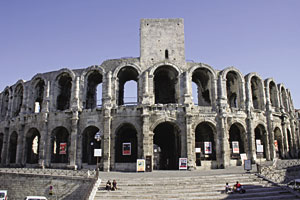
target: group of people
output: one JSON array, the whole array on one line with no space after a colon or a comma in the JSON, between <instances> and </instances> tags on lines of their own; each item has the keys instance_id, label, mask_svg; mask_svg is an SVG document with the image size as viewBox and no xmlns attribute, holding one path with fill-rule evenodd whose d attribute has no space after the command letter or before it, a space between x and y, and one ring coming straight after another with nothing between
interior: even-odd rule
<instances>
[{"instance_id":1,"label":"group of people","mask_svg":"<svg viewBox=\"0 0 300 200\"><path fill-rule=\"evenodd\" d=\"M225 190L225 191L227 194L235 192L241 193L245 193L246 191L241 184L237 181L233 188L230 187L228 183L226 183Z\"/></svg>"},{"instance_id":2,"label":"group of people","mask_svg":"<svg viewBox=\"0 0 300 200\"><path fill-rule=\"evenodd\" d=\"M117 184L116 180L113 180L112 184L109 179L106 184L105 190L111 191L110 190L114 191L117 190Z\"/></svg>"}]
</instances>

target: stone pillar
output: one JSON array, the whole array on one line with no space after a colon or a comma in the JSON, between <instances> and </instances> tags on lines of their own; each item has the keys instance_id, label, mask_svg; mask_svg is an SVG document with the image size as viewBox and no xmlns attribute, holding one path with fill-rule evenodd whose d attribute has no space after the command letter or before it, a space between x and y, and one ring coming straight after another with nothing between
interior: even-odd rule
<instances>
[{"instance_id":1,"label":"stone pillar","mask_svg":"<svg viewBox=\"0 0 300 200\"><path fill-rule=\"evenodd\" d=\"M16 159L16 163L18 166L22 166L23 162L22 161L24 148L23 143L24 137L25 139L24 129L24 125L21 125L21 127L19 129L17 143L17 148Z\"/></svg>"},{"instance_id":2,"label":"stone pillar","mask_svg":"<svg viewBox=\"0 0 300 200\"><path fill-rule=\"evenodd\" d=\"M195 145L195 133L193 133L192 124L192 119L193 121L192 115L188 114L186 114L186 135L187 153L188 165L188 169L195 169L196 167L196 162Z\"/></svg>"},{"instance_id":3,"label":"stone pillar","mask_svg":"<svg viewBox=\"0 0 300 200\"><path fill-rule=\"evenodd\" d=\"M1 164L4 166L8 164L7 160L8 161L7 157L8 159L8 152L9 144L8 146L9 142L8 140L9 138L9 129L7 126L4 130L3 141L3 143L1 155Z\"/></svg>"},{"instance_id":4,"label":"stone pillar","mask_svg":"<svg viewBox=\"0 0 300 200\"><path fill-rule=\"evenodd\" d=\"M47 150L46 146L47 148L47 143L51 141L46 140L48 139L47 122L48 121L44 121L43 123L43 127L41 131L41 135L39 143L39 166L42 168L46 167L46 155L47 151L45 150Z\"/></svg>"},{"instance_id":5,"label":"stone pillar","mask_svg":"<svg viewBox=\"0 0 300 200\"><path fill-rule=\"evenodd\" d=\"M282 123L282 142L283 150L282 148L283 153L282 155L286 158L288 158L288 145L287 140L288 142L287 136L286 125L285 121L283 122Z\"/></svg>"},{"instance_id":6,"label":"stone pillar","mask_svg":"<svg viewBox=\"0 0 300 200\"><path fill-rule=\"evenodd\" d=\"M256 153L255 138L255 134L253 124L253 118L249 112L248 114L247 121L248 126L247 127L248 131L247 135L248 139L248 152L246 152L247 154L247 158L252 160L252 162L256 161L257 158Z\"/></svg>"},{"instance_id":7,"label":"stone pillar","mask_svg":"<svg viewBox=\"0 0 300 200\"><path fill-rule=\"evenodd\" d=\"M220 168L225 168L229 166L230 166L230 151L228 139L229 139L229 133L228 131L226 119L227 119L225 115L221 113L219 118L218 123L217 135L219 136L218 140L222 142L220 142L220 147L215 150L217 150L216 154L219 167Z\"/></svg>"},{"instance_id":8,"label":"stone pillar","mask_svg":"<svg viewBox=\"0 0 300 200\"><path fill-rule=\"evenodd\" d=\"M71 138L70 147L68 153L69 153L69 157L70 163L69 162L70 168L77 168L76 164L77 142L78 126L78 122L79 118L78 115L78 111L73 111L73 115L71 120L72 126L71 131L71 135L70 140Z\"/></svg>"},{"instance_id":9,"label":"stone pillar","mask_svg":"<svg viewBox=\"0 0 300 200\"><path fill-rule=\"evenodd\" d=\"M149 128L150 130L149 114L147 108L145 108L144 110L143 108L142 121L142 125L143 143L143 158L146 158L146 156L153 156L153 142L150 131Z\"/></svg>"},{"instance_id":10,"label":"stone pillar","mask_svg":"<svg viewBox=\"0 0 300 200\"><path fill-rule=\"evenodd\" d=\"M143 85L144 87L142 89L142 94L140 94L142 97L142 104L147 104L148 106L149 102L149 77L148 79L149 74L148 71L145 71L144 74Z\"/></svg>"},{"instance_id":11,"label":"stone pillar","mask_svg":"<svg viewBox=\"0 0 300 200\"><path fill-rule=\"evenodd\" d=\"M102 156L103 164L103 171L109 172L111 168L111 164L112 166L114 163L114 158L111 158L111 119L111 109L107 108L106 107L103 111L103 145L103 158Z\"/></svg>"},{"instance_id":12,"label":"stone pillar","mask_svg":"<svg viewBox=\"0 0 300 200\"><path fill-rule=\"evenodd\" d=\"M192 80L191 82L188 72L186 72L183 74L184 78L184 87L185 85L184 96L183 103L186 104L191 104L192 102L192 97L191 99L192 93L192 92L190 88L191 88L191 84Z\"/></svg>"}]
</instances>

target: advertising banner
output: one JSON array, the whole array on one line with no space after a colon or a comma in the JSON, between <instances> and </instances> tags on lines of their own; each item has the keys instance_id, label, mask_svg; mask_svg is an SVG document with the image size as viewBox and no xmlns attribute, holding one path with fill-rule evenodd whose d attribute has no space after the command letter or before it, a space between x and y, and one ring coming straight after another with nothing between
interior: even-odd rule
<instances>
[{"instance_id":1,"label":"advertising banner","mask_svg":"<svg viewBox=\"0 0 300 200\"><path fill-rule=\"evenodd\" d=\"M94 149L94 157L101 157L102 155L102 149Z\"/></svg>"},{"instance_id":2,"label":"advertising banner","mask_svg":"<svg viewBox=\"0 0 300 200\"><path fill-rule=\"evenodd\" d=\"M187 158L179 158L179 169L187 169Z\"/></svg>"},{"instance_id":3,"label":"advertising banner","mask_svg":"<svg viewBox=\"0 0 300 200\"><path fill-rule=\"evenodd\" d=\"M201 148L195 148L195 152L197 153L201 153Z\"/></svg>"},{"instance_id":4,"label":"advertising banner","mask_svg":"<svg viewBox=\"0 0 300 200\"><path fill-rule=\"evenodd\" d=\"M210 142L204 142L205 155L206 154L211 154L212 152L212 143Z\"/></svg>"},{"instance_id":5,"label":"advertising banner","mask_svg":"<svg viewBox=\"0 0 300 200\"><path fill-rule=\"evenodd\" d=\"M67 144L68 143L60 143L60 149L59 154L66 154Z\"/></svg>"},{"instance_id":6,"label":"advertising banner","mask_svg":"<svg viewBox=\"0 0 300 200\"><path fill-rule=\"evenodd\" d=\"M123 155L131 155L131 143L123 143L122 154Z\"/></svg>"},{"instance_id":7,"label":"advertising banner","mask_svg":"<svg viewBox=\"0 0 300 200\"><path fill-rule=\"evenodd\" d=\"M232 141L232 147L233 153L235 153L239 154L239 142L237 141Z\"/></svg>"},{"instance_id":8,"label":"advertising banner","mask_svg":"<svg viewBox=\"0 0 300 200\"><path fill-rule=\"evenodd\" d=\"M137 172L145 172L145 159L137 159L137 169L136 167Z\"/></svg>"},{"instance_id":9,"label":"advertising banner","mask_svg":"<svg viewBox=\"0 0 300 200\"><path fill-rule=\"evenodd\" d=\"M278 152L279 151L278 146L278 141L276 140L274 140L275 151Z\"/></svg>"}]
</instances>

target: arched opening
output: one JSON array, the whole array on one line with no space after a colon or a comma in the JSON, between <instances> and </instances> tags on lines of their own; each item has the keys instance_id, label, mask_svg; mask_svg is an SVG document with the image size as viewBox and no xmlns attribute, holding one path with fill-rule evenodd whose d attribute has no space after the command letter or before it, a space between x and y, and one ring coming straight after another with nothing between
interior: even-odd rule
<instances>
[{"instance_id":1,"label":"arched opening","mask_svg":"<svg viewBox=\"0 0 300 200\"><path fill-rule=\"evenodd\" d=\"M232 71L231 71L227 73L226 78L226 79L227 99L228 103L231 108L239 108L241 103L240 100L240 85L241 85L239 81L238 75L236 72Z\"/></svg>"},{"instance_id":2,"label":"arched opening","mask_svg":"<svg viewBox=\"0 0 300 200\"><path fill-rule=\"evenodd\" d=\"M260 125L258 125L255 129L255 145L257 154L257 158L266 158L266 154L267 144L268 146L266 131L264 126ZM263 145L263 151L261 154L261 146L259 145Z\"/></svg>"},{"instance_id":3,"label":"arched opening","mask_svg":"<svg viewBox=\"0 0 300 200\"><path fill-rule=\"evenodd\" d=\"M1 160L2 156L1 158L2 153L4 138L4 137L3 133L0 133L0 163L2 163L2 158Z\"/></svg>"},{"instance_id":4,"label":"arched opening","mask_svg":"<svg viewBox=\"0 0 300 200\"><path fill-rule=\"evenodd\" d=\"M278 98L276 86L274 82L272 80L269 84L269 88L270 100L272 107L278 107L278 103L277 98Z\"/></svg>"},{"instance_id":5,"label":"arched opening","mask_svg":"<svg viewBox=\"0 0 300 200\"><path fill-rule=\"evenodd\" d=\"M14 117L19 115L19 113L20 113L23 101L23 86L24 85L20 84L16 87L14 95L14 104L13 115Z\"/></svg>"},{"instance_id":6,"label":"arched opening","mask_svg":"<svg viewBox=\"0 0 300 200\"><path fill-rule=\"evenodd\" d=\"M102 104L102 100L101 102L102 96L102 83L103 79L102 74L98 71L95 70L89 74L87 79L86 104L85 108L88 109L92 109ZM101 96L101 100L100 98Z\"/></svg>"},{"instance_id":7,"label":"arched opening","mask_svg":"<svg viewBox=\"0 0 300 200\"><path fill-rule=\"evenodd\" d=\"M19 135L15 132L13 132L10 137L9 144L9 163L16 163L17 146L18 136Z\"/></svg>"},{"instance_id":8,"label":"arched opening","mask_svg":"<svg viewBox=\"0 0 300 200\"><path fill-rule=\"evenodd\" d=\"M153 146L154 153L153 151L154 159L153 157L154 165L154 169L163 170L173 170L178 169L181 149L180 136L178 128L176 128L174 124L170 122L163 122L158 125L154 130L153 143L154 148Z\"/></svg>"},{"instance_id":9,"label":"arched opening","mask_svg":"<svg viewBox=\"0 0 300 200\"><path fill-rule=\"evenodd\" d=\"M241 124L236 123L232 125L231 126L229 132L229 143L231 155L231 159L239 159L241 153L245 153L245 131Z\"/></svg>"},{"instance_id":10,"label":"arched opening","mask_svg":"<svg viewBox=\"0 0 300 200\"><path fill-rule=\"evenodd\" d=\"M259 77L253 76L251 79L251 87L252 101L254 109L264 110L263 109L263 92L262 83L260 79L257 78Z\"/></svg>"},{"instance_id":11,"label":"arched opening","mask_svg":"<svg viewBox=\"0 0 300 200\"><path fill-rule=\"evenodd\" d=\"M116 153L115 154L115 161L118 163L135 163L137 158L137 149L138 145L137 140L137 132L134 126L130 124L124 124L120 127L119 127L116 133L115 148Z\"/></svg>"},{"instance_id":12,"label":"arched opening","mask_svg":"<svg viewBox=\"0 0 300 200\"><path fill-rule=\"evenodd\" d=\"M195 138L196 158L196 164L197 166L201 166L201 160L216 160L216 151L215 142L214 138L215 130L214 126L207 122L202 122L196 127L195 134Z\"/></svg>"},{"instance_id":13,"label":"arched opening","mask_svg":"<svg viewBox=\"0 0 300 200\"><path fill-rule=\"evenodd\" d=\"M155 100L155 104L160 104L158 103L164 104L173 103L177 103L176 95L176 89L178 81L178 73L173 67L169 66L162 66L158 68L157 68L154 73L154 88Z\"/></svg>"},{"instance_id":14,"label":"arched opening","mask_svg":"<svg viewBox=\"0 0 300 200\"><path fill-rule=\"evenodd\" d=\"M211 106L212 98L211 90L212 86L212 75L210 71L208 69L204 68L197 68L193 73L192 78L192 82L196 84L197 88L196 95L193 94L193 96L197 96L197 104L200 106Z\"/></svg>"},{"instance_id":15,"label":"arched opening","mask_svg":"<svg viewBox=\"0 0 300 200\"><path fill-rule=\"evenodd\" d=\"M100 131L99 130L97 127L93 126L90 126L84 129L82 136L82 161L83 163L87 163L89 165L94 165L97 163L97 159L94 155L94 149L101 149L101 140L99 141L98 142L95 138L95 134ZM100 156L99 163L101 158Z\"/></svg>"},{"instance_id":16,"label":"arched opening","mask_svg":"<svg viewBox=\"0 0 300 200\"><path fill-rule=\"evenodd\" d=\"M7 114L9 99L9 92L10 91L6 90L5 91L2 98L1 113L1 119L5 119L5 118Z\"/></svg>"},{"instance_id":17,"label":"arched opening","mask_svg":"<svg viewBox=\"0 0 300 200\"><path fill-rule=\"evenodd\" d=\"M136 69L132 67L128 66L126 66L121 69L118 74L118 79L119 83L118 86L119 86L117 94L118 96L118 105L123 105L127 103L128 102L130 102L130 104L137 104L138 100L137 96L138 90L138 77L139 75ZM127 85L128 82L129 86L132 86L132 88L127 86L125 89L125 84ZM131 84L134 82L136 84Z\"/></svg>"},{"instance_id":18,"label":"arched opening","mask_svg":"<svg viewBox=\"0 0 300 200\"><path fill-rule=\"evenodd\" d=\"M64 73L60 75L58 79L58 88L57 105L57 109L62 111L68 109L69 109L70 105L71 92L72 84L72 79L69 74L65 73Z\"/></svg>"},{"instance_id":19,"label":"arched opening","mask_svg":"<svg viewBox=\"0 0 300 200\"><path fill-rule=\"evenodd\" d=\"M276 157L279 158L281 158L282 160L283 156L283 151L282 153L283 147L283 142L282 144L283 139L282 136L281 131L277 126L274 131L274 144L276 153Z\"/></svg>"},{"instance_id":20,"label":"arched opening","mask_svg":"<svg viewBox=\"0 0 300 200\"><path fill-rule=\"evenodd\" d=\"M288 106L287 95L285 90L282 86L281 90L282 104L283 107L286 113L287 112L289 111Z\"/></svg>"},{"instance_id":21,"label":"arched opening","mask_svg":"<svg viewBox=\"0 0 300 200\"><path fill-rule=\"evenodd\" d=\"M40 138L40 134L38 130L34 128L31 128L28 132L26 136L26 163L31 164L37 164L39 160L39 148Z\"/></svg>"},{"instance_id":22,"label":"arched opening","mask_svg":"<svg viewBox=\"0 0 300 200\"><path fill-rule=\"evenodd\" d=\"M57 127L52 131L51 138L51 162L54 163L68 163L69 147L70 146L69 139L69 134L66 128L62 127Z\"/></svg>"},{"instance_id":23,"label":"arched opening","mask_svg":"<svg viewBox=\"0 0 300 200\"><path fill-rule=\"evenodd\" d=\"M35 85L34 94L34 113L38 113L41 112L42 108L42 105L44 93L45 82L41 79L37 81L39 82Z\"/></svg>"}]
</instances>

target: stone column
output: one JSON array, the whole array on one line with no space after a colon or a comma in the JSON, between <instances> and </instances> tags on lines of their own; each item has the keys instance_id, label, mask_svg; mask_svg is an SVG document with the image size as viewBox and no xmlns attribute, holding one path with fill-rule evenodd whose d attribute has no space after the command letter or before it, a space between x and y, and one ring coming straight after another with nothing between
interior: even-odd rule
<instances>
[{"instance_id":1,"label":"stone column","mask_svg":"<svg viewBox=\"0 0 300 200\"><path fill-rule=\"evenodd\" d=\"M140 94L142 97L142 104L147 104L148 106L149 102L149 77L148 79L149 74L148 71L145 71L144 74L143 85L142 89L142 93Z\"/></svg>"},{"instance_id":2,"label":"stone column","mask_svg":"<svg viewBox=\"0 0 300 200\"><path fill-rule=\"evenodd\" d=\"M75 169L77 168L76 163L77 143L78 125L79 118L78 113L78 111L73 111L73 113L71 121L72 126L71 131L71 135L70 140L71 138L70 147L68 152L69 154L69 158L70 162L69 164L71 168Z\"/></svg>"},{"instance_id":3,"label":"stone column","mask_svg":"<svg viewBox=\"0 0 300 200\"><path fill-rule=\"evenodd\" d=\"M8 164L7 160L8 161L7 157L8 159L8 152L9 144L8 146L9 142L8 140L9 138L9 129L7 126L4 130L3 141L3 143L1 155L1 164L4 166Z\"/></svg>"},{"instance_id":4,"label":"stone column","mask_svg":"<svg viewBox=\"0 0 300 200\"><path fill-rule=\"evenodd\" d=\"M230 166L230 154L229 141L228 143L229 136L227 128L227 124L226 119L227 119L225 115L221 113L219 117L218 124L217 135L219 136L218 140L222 142L220 142L220 147L217 148L216 150L217 150L216 154L219 167L220 168L225 168L229 166Z\"/></svg>"},{"instance_id":5,"label":"stone column","mask_svg":"<svg viewBox=\"0 0 300 200\"><path fill-rule=\"evenodd\" d=\"M142 120L142 125L143 143L143 158L146 158L146 156L153 156L153 143L152 138L150 133L149 114L147 108L145 108L143 109Z\"/></svg>"},{"instance_id":6,"label":"stone column","mask_svg":"<svg viewBox=\"0 0 300 200\"><path fill-rule=\"evenodd\" d=\"M192 126L192 122L193 118L192 115L188 114L186 114L186 135L187 153L188 165L188 169L194 169L196 168L196 164L195 145L195 133L193 133Z\"/></svg>"},{"instance_id":7,"label":"stone column","mask_svg":"<svg viewBox=\"0 0 300 200\"><path fill-rule=\"evenodd\" d=\"M45 150L47 150L46 146L47 148L47 143L51 141L46 140L48 139L47 122L48 121L44 121L43 123L43 127L41 131L41 135L39 143L39 166L42 168L46 167L46 155L47 151Z\"/></svg>"},{"instance_id":8,"label":"stone column","mask_svg":"<svg viewBox=\"0 0 300 200\"><path fill-rule=\"evenodd\" d=\"M285 121L283 122L282 123L282 147L283 147L282 151L282 155L286 158L288 158L288 145L287 140L288 142L287 136L286 125Z\"/></svg>"},{"instance_id":9,"label":"stone column","mask_svg":"<svg viewBox=\"0 0 300 200\"><path fill-rule=\"evenodd\" d=\"M25 138L24 131L24 125L21 125L19 129L17 143L17 147L16 160L16 164L19 166L23 166L21 165L25 163L22 162L24 147L23 144L24 136Z\"/></svg>"},{"instance_id":10,"label":"stone column","mask_svg":"<svg viewBox=\"0 0 300 200\"><path fill-rule=\"evenodd\" d=\"M111 165L114 165L114 158L111 158L111 119L111 113L110 115L111 109L107 108L106 107L103 111L103 150L103 158L102 156L103 164L103 171L109 172L111 168Z\"/></svg>"},{"instance_id":11,"label":"stone column","mask_svg":"<svg viewBox=\"0 0 300 200\"><path fill-rule=\"evenodd\" d=\"M253 118L249 112L248 114L247 121L248 126L247 127L248 131L246 132L248 132L247 137L248 135L248 152L246 152L247 154L247 158L252 160L253 161L251 162L256 161L257 157L256 154L255 137L254 129L253 124Z\"/></svg>"},{"instance_id":12,"label":"stone column","mask_svg":"<svg viewBox=\"0 0 300 200\"><path fill-rule=\"evenodd\" d=\"M183 103L186 104L191 104L192 102L192 97L191 99L192 93L192 92L190 88L191 88L191 84L190 84L192 81L190 79L188 72L186 72L183 74L184 80L184 81L183 85L185 86L184 95Z\"/></svg>"}]
</instances>

